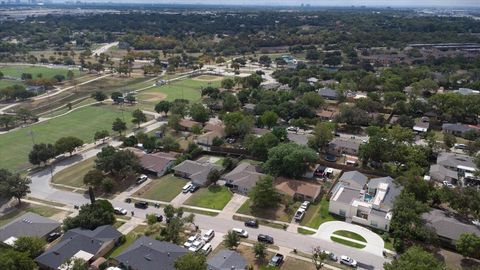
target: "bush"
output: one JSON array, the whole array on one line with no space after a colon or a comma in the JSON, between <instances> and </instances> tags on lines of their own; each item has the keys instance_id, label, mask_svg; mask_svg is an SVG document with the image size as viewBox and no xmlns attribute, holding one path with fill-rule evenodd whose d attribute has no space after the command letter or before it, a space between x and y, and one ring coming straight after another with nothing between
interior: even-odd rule
<instances>
[{"instance_id":1,"label":"bush","mask_svg":"<svg viewBox=\"0 0 480 270\"><path fill-rule=\"evenodd\" d=\"M212 142L212 145L215 146L220 146L224 144L224 139L217 137L215 137Z\"/></svg>"},{"instance_id":2,"label":"bush","mask_svg":"<svg viewBox=\"0 0 480 270\"><path fill-rule=\"evenodd\" d=\"M157 218L155 214L147 214L146 219L147 217L147 223L148 225L152 225L156 223L157 223Z\"/></svg>"}]
</instances>

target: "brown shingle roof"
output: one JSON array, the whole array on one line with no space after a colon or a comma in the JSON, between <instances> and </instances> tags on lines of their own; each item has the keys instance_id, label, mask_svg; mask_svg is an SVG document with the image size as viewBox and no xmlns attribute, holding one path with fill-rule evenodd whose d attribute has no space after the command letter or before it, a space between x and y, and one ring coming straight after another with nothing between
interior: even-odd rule
<instances>
[{"instance_id":1,"label":"brown shingle roof","mask_svg":"<svg viewBox=\"0 0 480 270\"><path fill-rule=\"evenodd\" d=\"M321 186L311 183L304 181L289 179L280 177L276 181L276 189L283 193L288 194L286 195L294 196L295 194L299 194L307 196L313 198L317 198L321 191Z\"/></svg>"}]
</instances>

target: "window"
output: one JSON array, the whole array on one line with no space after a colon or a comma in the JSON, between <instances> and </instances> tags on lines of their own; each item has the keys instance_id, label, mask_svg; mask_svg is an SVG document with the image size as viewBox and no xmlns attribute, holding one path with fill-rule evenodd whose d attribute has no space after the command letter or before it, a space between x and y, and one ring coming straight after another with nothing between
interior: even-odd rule
<instances>
[{"instance_id":1,"label":"window","mask_svg":"<svg viewBox=\"0 0 480 270\"><path fill-rule=\"evenodd\" d=\"M370 225L373 227L378 227L378 226L377 222L372 220Z\"/></svg>"}]
</instances>

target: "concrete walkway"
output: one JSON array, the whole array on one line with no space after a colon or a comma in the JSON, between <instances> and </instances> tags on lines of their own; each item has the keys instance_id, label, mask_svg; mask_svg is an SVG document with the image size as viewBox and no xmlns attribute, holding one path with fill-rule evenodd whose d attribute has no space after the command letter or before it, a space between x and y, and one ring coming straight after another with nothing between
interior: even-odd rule
<instances>
[{"instance_id":1,"label":"concrete walkway","mask_svg":"<svg viewBox=\"0 0 480 270\"><path fill-rule=\"evenodd\" d=\"M362 250L375 254L382 256L384 248L384 241L380 236L373 232L363 227L356 225L340 221L333 221L329 222L326 222L321 225L313 236L313 237L333 242L330 238L332 235L339 238L353 242L361 244L366 245ZM367 243L363 242L353 239L332 234L334 232L339 230L344 230L353 232L358 234L365 238Z\"/></svg>"},{"instance_id":2,"label":"concrete walkway","mask_svg":"<svg viewBox=\"0 0 480 270\"><path fill-rule=\"evenodd\" d=\"M181 191L171 202L171 203L174 207L178 207L182 206L187 199L191 197L193 193L190 192L184 193Z\"/></svg>"},{"instance_id":3,"label":"concrete walkway","mask_svg":"<svg viewBox=\"0 0 480 270\"><path fill-rule=\"evenodd\" d=\"M231 199L223 209L219 216L223 217L224 218L232 218L233 216L239 209L248 199L248 197L235 193L234 193L232 198Z\"/></svg>"}]
</instances>

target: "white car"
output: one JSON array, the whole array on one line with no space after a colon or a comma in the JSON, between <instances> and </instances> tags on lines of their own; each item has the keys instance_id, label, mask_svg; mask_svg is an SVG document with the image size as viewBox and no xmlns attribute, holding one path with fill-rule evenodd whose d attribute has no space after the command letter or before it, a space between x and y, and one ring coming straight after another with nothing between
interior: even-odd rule
<instances>
[{"instance_id":1,"label":"white car","mask_svg":"<svg viewBox=\"0 0 480 270\"><path fill-rule=\"evenodd\" d=\"M194 236L190 236L184 244L184 247L188 249L189 248L191 247L194 242L198 239L198 235L192 235Z\"/></svg>"},{"instance_id":2,"label":"white car","mask_svg":"<svg viewBox=\"0 0 480 270\"><path fill-rule=\"evenodd\" d=\"M340 262L341 264L345 264L345 265L353 267L357 267L357 262L353 259L347 256L343 255L340 258Z\"/></svg>"},{"instance_id":3,"label":"white car","mask_svg":"<svg viewBox=\"0 0 480 270\"><path fill-rule=\"evenodd\" d=\"M192 183L190 182L188 183L182 188L182 192L184 193L188 193L189 192L191 187L192 187Z\"/></svg>"},{"instance_id":4,"label":"white car","mask_svg":"<svg viewBox=\"0 0 480 270\"><path fill-rule=\"evenodd\" d=\"M305 209L301 208L299 208L295 214L294 217L295 221L300 222L304 216L305 212Z\"/></svg>"},{"instance_id":5,"label":"white car","mask_svg":"<svg viewBox=\"0 0 480 270\"><path fill-rule=\"evenodd\" d=\"M202 240L197 240L192 243L192 245L187 249L192 252L196 252L198 251L204 246L205 242Z\"/></svg>"},{"instance_id":6,"label":"white car","mask_svg":"<svg viewBox=\"0 0 480 270\"><path fill-rule=\"evenodd\" d=\"M242 229L238 228L234 228L231 230L239 236L244 238L248 238L248 232Z\"/></svg>"},{"instance_id":7,"label":"white car","mask_svg":"<svg viewBox=\"0 0 480 270\"><path fill-rule=\"evenodd\" d=\"M115 207L114 209L114 213L118 215L127 215L127 210L124 209L120 207Z\"/></svg>"},{"instance_id":8,"label":"white car","mask_svg":"<svg viewBox=\"0 0 480 270\"><path fill-rule=\"evenodd\" d=\"M201 252L202 252L206 255L208 255L212 250L212 245L209 243L206 244L202 247Z\"/></svg>"},{"instance_id":9,"label":"white car","mask_svg":"<svg viewBox=\"0 0 480 270\"><path fill-rule=\"evenodd\" d=\"M310 204L310 202L308 201L304 201L300 207L302 209L303 209L307 210Z\"/></svg>"},{"instance_id":10,"label":"white car","mask_svg":"<svg viewBox=\"0 0 480 270\"><path fill-rule=\"evenodd\" d=\"M215 233L213 229L211 229L204 233L203 237L202 235L202 240L206 242L209 242L215 235Z\"/></svg>"},{"instance_id":11,"label":"white car","mask_svg":"<svg viewBox=\"0 0 480 270\"><path fill-rule=\"evenodd\" d=\"M137 185L141 184L146 181L147 181L148 177L145 175L143 174L141 175L137 178L136 183Z\"/></svg>"}]
</instances>

